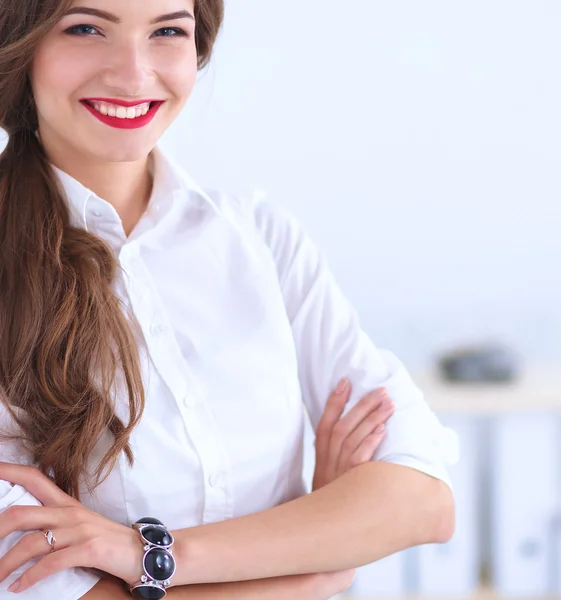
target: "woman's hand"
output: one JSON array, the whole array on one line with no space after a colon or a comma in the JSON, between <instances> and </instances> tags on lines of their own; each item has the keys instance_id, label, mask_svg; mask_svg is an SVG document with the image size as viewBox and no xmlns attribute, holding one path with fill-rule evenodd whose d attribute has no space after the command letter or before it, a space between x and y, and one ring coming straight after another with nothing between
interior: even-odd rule
<instances>
[{"instance_id":1,"label":"woman's hand","mask_svg":"<svg viewBox=\"0 0 561 600\"><path fill-rule=\"evenodd\" d=\"M352 468L371 459L374 452L385 437L385 424L395 410L393 403L384 388L379 388L363 397L343 418L341 416L350 397L351 387L348 380L343 379L328 399L324 413L318 425L316 433L316 464L312 487L314 491L329 483Z\"/></svg>"},{"instance_id":2,"label":"woman's hand","mask_svg":"<svg viewBox=\"0 0 561 600\"><path fill-rule=\"evenodd\" d=\"M112 521L87 508L64 492L36 467L0 462L0 479L21 485L41 502L44 506L10 506L0 514L0 539L15 531L35 531L26 535L0 558L0 582L31 559L42 557L36 564L27 569L8 589L12 592L14 584L19 583L18 591L23 591L55 572L74 567L90 567L109 573L130 584L139 580L142 572L143 545L136 530ZM42 531L50 528L56 538L55 551L51 553L51 548Z\"/></svg>"},{"instance_id":3,"label":"woman's hand","mask_svg":"<svg viewBox=\"0 0 561 600\"><path fill-rule=\"evenodd\" d=\"M350 397L351 387L349 380L343 379L329 397L322 417L316 430L316 464L312 488L313 492L329 483L352 468L370 460L374 452L385 437L385 424L394 412L395 407L384 388L379 388L363 397L343 418L341 416ZM344 592L352 585L355 569L318 574L318 584L326 597Z\"/></svg>"}]
</instances>

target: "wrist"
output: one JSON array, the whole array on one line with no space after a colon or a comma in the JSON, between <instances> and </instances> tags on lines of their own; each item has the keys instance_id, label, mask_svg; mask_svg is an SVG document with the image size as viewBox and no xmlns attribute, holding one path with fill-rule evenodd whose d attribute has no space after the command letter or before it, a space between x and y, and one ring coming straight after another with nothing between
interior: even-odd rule
<instances>
[{"instance_id":1,"label":"wrist","mask_svg":"<svg viewBox=\"0 0 561 600\"><path fill-rule=\"evenodd\" d=\"M125 576L122 576L122 579L128 587L139 580L144 572L142 567L144 554L145 553L142 541L138 532L132 529L129 529L130 535L130 547L128 565Z\"/></svg>"},{"instance_id":2,"label":"wrist","mask_svg":"<svg viewBox=\"0 0 561 600\"><path fill-rule=\"evenodd\" d=\"M174 553L176 564L176 570L173 578L169 587L191 585L201 583L196 576L197 570L195 562L195 549L194 536L190 534L194 531L194 527L176 530L170 532L173 536L175 540L174 547Z\"/></svg>"}]
</instances>

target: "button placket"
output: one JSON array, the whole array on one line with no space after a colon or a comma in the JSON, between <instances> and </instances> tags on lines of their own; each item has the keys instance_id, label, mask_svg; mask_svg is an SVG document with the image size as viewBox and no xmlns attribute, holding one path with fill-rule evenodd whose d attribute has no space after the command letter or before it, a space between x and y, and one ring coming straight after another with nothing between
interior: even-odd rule
<instances>
[{"instance_id":1,"label":"button placket","mask_svg":"<svg viewBox=\"0 0 561 600\"><path fill-rule=\"evenodd\" d=\"M185 360L171 328L165 321L165 309L161 301L151 275L141 257L129 250L126 257L127 263L133 267L130 272L131 278L132 303L146 334L148 347L152 361L160 376L171 392L182 412L189 410L189 416L185 415L184 421L187 432L200 458L205 484L205 497L203 522L212 522L231 517L232 511L231 492L228 483L229 479L222 476L229 467L228 457L220 442L215 421L209 408L204 401L204 395L192 377L189 366ZM142 290L139 286L138 281L142 281Z\"/></svg>"}]
</instances>

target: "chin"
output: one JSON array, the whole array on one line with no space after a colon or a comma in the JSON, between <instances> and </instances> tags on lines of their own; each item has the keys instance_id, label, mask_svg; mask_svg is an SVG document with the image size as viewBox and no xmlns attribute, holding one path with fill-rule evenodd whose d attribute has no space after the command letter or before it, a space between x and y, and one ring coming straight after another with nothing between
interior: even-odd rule
<instances>
[{"instance_id":1,"label":"chin","mask_svg":"<svg viewBox=\"0 0 561 600\"><path fill-rule=\"evenodd\" d=\"M101 148L89 148L89 154L94 155L97 160L107 162L136 162L147 157L155 145L154 143L140 143L137 141L133 143L114 143L110 146L106 146Z\"/></svg>"}]
</instances>

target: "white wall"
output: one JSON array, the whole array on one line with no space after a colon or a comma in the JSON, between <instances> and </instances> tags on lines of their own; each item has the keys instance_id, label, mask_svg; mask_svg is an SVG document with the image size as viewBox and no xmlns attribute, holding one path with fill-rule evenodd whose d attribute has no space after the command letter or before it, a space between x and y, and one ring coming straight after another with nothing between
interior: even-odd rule
<instances>
[{"instance_id":1,"label":"white wall","mask_svg":"<svg viewBox=\"0 0 561 600\"><path fill-rule=\"evenodd\" d=\"M533 360L561 357L561 174L561 79L559 75L561 4L556 0L387 1L359 0L347 4L330 0L302 0L292 3L263 0L228 0L226 21L212 67L202 76L183 116L164 138L200 183L238 191L258 185L299 217L325 251L342 286L359 310L365 328L379 344L394 348L412 367L426 363L434 353L461 340L504 339Z\"/></svg>"},{"instance_id":2,"label":"white wall","mask_svg":"<svg viewBox=\"0 0 561 600\"><path fill-rule=\"evenodd\" d=\"M201 184L238 191L260 186L299 217L326 253L339 282L360 313L365 328L379 345L394 349L412 367L424 365L441 350L458 342L487 339L505 340L532 361L561 359L561 111L561 79L558 72L561 53L561 3L556 0L385 0L354 0L350 3L321 0L278 2L271 0L227 0L226 22L211 67L203 73L184 113L162 140Z\"/></svg>"}]
</instances>

